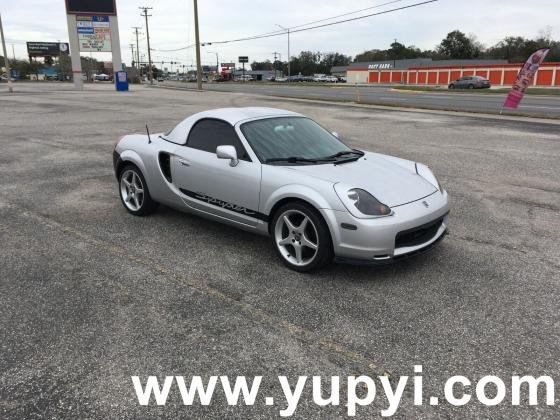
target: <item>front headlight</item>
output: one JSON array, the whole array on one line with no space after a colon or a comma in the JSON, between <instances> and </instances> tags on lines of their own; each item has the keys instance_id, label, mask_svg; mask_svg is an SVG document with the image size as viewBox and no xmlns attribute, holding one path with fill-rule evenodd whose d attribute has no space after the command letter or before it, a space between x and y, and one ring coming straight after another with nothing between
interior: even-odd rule
<instances>
[{"instance_id":1,"label":"front headlight","mask_svg":"<svg viewBox=\"0 0 560 420\"><path fill-rule=\"evenodd\" d=\"M392 210L386 205L377 200L375 197L363 189L355 188L347 190L338 184L335 187L335 191L344 205L353 216L359 218L366 218L388 216L392 214Z\"/></svg>"},{"instance_id":2,"label":"front headlight","mask_svg":"<svg viewBox=\"0 0 560 420\"><path fill-rule=\"evenodd\" d=\"M443 189L441 185L436 177L430 169L426 165L419 163L415 163L416 173L427 181L440 191L443 195Z\"/></svg>"}]
</instances>

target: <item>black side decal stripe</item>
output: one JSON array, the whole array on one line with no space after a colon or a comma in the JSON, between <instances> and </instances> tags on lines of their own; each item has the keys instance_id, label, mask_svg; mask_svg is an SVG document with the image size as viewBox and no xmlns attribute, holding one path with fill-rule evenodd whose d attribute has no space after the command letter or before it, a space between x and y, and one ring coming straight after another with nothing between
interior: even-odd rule
<instances>
[{"instance_id":1,"label":"black side decal stripe","mask_svg":"<svg viewBox=\"0 0 560 420\"><path fill-rule=\"evenodd\" d=\"M253 210L231 203L209 196L203 193L190 191L185 189L180 188L179 190L184 194L189 197L202 202L208 203L208 204L228 210L266 222L270 221L269 220L269 216L263 213Z\"/></svg>"}]
</instances>

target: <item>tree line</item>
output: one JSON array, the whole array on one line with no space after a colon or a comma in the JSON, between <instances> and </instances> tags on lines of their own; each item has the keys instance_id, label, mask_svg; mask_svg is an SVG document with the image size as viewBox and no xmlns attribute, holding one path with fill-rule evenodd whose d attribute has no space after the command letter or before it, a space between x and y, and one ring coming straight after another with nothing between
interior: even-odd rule
<instances>
[{"instance_id":1,"label":"tree line","mask_svg":"<svg viewBox=\"0 0 560 420\"><path fill-rule=\"evenodd\" d=\"M315 74L330 74L332 66L348 66L351 62L382 61L422 58L430 58L435 60L450 59L503 59L513 63L522 63L535 51L540 48L549 48L550 51L545 61L560 61L560 41L553 40L551 34L551 28L544 29L534 38L527 38L520 36L508 36L494 45L487 47L480 43L474 35L468 35L458 30L451 31L433 50L421 50L413 45L407 46L396 41L391 44L389 48L368 50L358 54L354 58L337 52L323 52L304 51L290 59L290 69L292 74L310 75ZM288 61L279 61L273 62L267 60L260 62L254 61L251 65L252 70L281 70L284 74L288 73ZM24 77L30 74L35 74L44 64L25 60L17 60L11 65ZM102 63L88 57L82 57L82 67L86 73L93 73L101 71L103 67ZM68 56L63 55L60 65L62 73L71 73L70 65ZM0 55L0 66L4 67L4 58ZM46 58L46 65L52 64L52 58Z\"/></svg>"},{"instance_id":2,"label":"tree line","mask_svg":"<svg viewBox=\"0 0 560 420\"><path fill-rule=\"evenodd\" d=\"M353 62L382 61L423 58L430 58L434 60L457 59L502 59L512 63L522 63L535 51L540 48L549 48L550 51L545 61L552 62L560 61L560 41L553 40L551 34L551 28L541 31L536 38L527 38L519 36L509 36L494 45L487 47L478 41L475 35L468 35L458 30L451 31L433 50L422 50L413 45L407 46L396 41L392 43L388 49L374 49L365 51L353 57L335 52L326 53L307 51L303 51L297 56L291 57L290 64L292 74L310 75L315 74L329 74L332 66L346 66ZM254 61L250 66L254 70L282 70L286 75L288 67L286 60L273 62L268 60L261 62Z\"/></svg>"}]
</instances>

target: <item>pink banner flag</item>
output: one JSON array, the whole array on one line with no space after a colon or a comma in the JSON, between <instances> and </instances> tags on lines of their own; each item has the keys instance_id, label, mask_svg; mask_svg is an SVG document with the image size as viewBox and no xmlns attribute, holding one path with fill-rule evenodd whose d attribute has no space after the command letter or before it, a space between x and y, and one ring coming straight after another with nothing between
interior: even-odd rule
<instances>
[{"instance_id":1,"label":"pink banner flag","mask_svg":"<svg viewBox=\"0 0 560 420\"><path fill-rule=\"evenodd\" d=\"M532 54L521 69L513 86L504 103L503 108L517 108L523 97L526 89L533 81L534 77L545 57L549 51L549 49L540 49Z\"/></svg>"}]
</instances>

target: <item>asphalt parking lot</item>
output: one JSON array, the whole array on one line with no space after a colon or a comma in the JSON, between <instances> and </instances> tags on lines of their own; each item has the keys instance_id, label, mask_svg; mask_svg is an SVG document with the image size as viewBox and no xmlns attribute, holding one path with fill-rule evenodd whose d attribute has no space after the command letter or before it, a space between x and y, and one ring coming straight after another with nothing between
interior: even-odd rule
<instances>
[{"instance_id":1,"label":"asphalt parking lot","mask_svg":"<svg viewBox=\"0 0 560 420\"><path fill-rule=\"evenodd\" d=\"M552 121L511 120L430 112L362 108L235 93L199 92L138 88L128 93L117 93L109 86L90 87L82 93L31 83L22 94L0 94L0 418L85 418L212 417L271 418L284 406L276 376L323 375L414 375L413 365L422 364L425 396L442 396L445 378L461 374L475 381L482 376L552 375L560 385L560 176L560 126ZM316 274L306 275L289 271L275 257L270 240L163 207L152 217L136 218L126 213L119 200L110 156L118 135L143 131L146 121L153 132L166 130L191 113L222 106L273 106L301 112L339 133L348 144L429 164L452 197L451 233L432 253L384 267L332 265ZM166 406L139 406L130 376L203 375L263 375L262 396L254 406L230 407L219 394L211 406L183 406L177 393ZM453 414L463 418L559 418L558 397L554 407L529 407L525 398L520 408L507 403L489 408L475 402L460 408L447 404L414 406L408 390L396 415L400 418L447 418ZM326 418L344 415L347 407L315 407L306 388L295 417ZM385 406L383 400L358 411L359 415L376 416ZM264 395L276 397L277 406L265 406Z\"/></svg>"}]
</instances>

